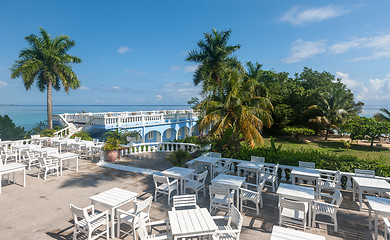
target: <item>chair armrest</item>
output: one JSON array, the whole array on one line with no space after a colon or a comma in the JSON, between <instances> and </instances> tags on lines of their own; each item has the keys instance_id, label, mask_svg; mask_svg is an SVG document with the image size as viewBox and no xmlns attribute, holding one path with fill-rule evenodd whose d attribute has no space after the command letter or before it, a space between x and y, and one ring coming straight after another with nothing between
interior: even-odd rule
<instances>
[{"instance_id":1,"label":"chair armrest","mask_svg":"<svg viewBox=\"0 0 390 240\"><path fill-rule=\"evenodd\" d=\"M178 180L180 179L176 179L169 183L170 186L174 184L178 184Z\"/></svg>"},{"instance_id":2,"label":"chair armrest","mask_svg":"<svg viewBox=\"0 0 390 240\"><path fill-rule=\"evenodd\" d=\"M213 221L214 220L223 219L227 219L230 217L228 216L212 216Z\"/></svg>"},{"instance_id":3,"label":"chair armrest","mask_svg":"<svg viewBox=\"0 0 390 240\"><path fill-rule=\"evenodd\" d=\"M259 193L245 188L240 188L241 194L240 194L241 196L242 192L246 192L254 194L258 194Z\"/></svg>"},{"instance_id":4,"label":"chair armrest","mask_svg":"<svg viewBox=\"0 0 390 240\"><path fill-rule=\"evenodd\" d=\"M318 198L316 197L325 197L329 199L333 199L334 197L331 195L316 193L314 194L316 199Z\"/></svg>"},{"instance_id":5,"label":"chair armrest","mask_svg":"<svg viewBox=\"0 0 390 240\"><path fill-rule=\"evenodd\" d=\"M117 215L119 215L119 213L122 214L124 214L128 216L133 216L134 217L137 215L127 212L129 211L125 211L120 209L116 209Z\"/></svg>"},{"instance_id":6,"label":"chair armrest","mask_svg":"<svg viewBox=\"0 0 390 240\"><path fill-rule=\"evenodd\" d=\"M165 225L169 223L169 220L156 220L158 221L148 222L150 223L145 223L145 226L154 226Z\"/></svg>"},{"instance_id":7,"label":"chair armrest","mask_svg":"<svg viewBox=\"0 0 390 240\"><path fill-rule=\"evenodd\" d=\"M241 231L238 229L232 229L228 230L217 230L214 232L218 234L225 233L238 233Z\"/></svg>"},{"instance_id":8,"label":"chair armrest","mask_svg":"<svg viewBox=\"0 0 390 240\"><path fill-rule=\"evenodd\" d=\"M318 204L319 205L324 205L336 208L338 208L338 206L334 204L322 202L314 200L313 202L315 206L316 205Z\"/></svg>"},{"instance_id":9,"label":"chair armrest","mask_svg":"<svg viewBox=\"0 0 390 240\"><path fill-rule=\"evenodd\" d=\"M106 210L90 218L90 221L93 221L98 219L102 217L102 216L106 216L108 219L108 210Z\"/></svg>"},{"instance_id":10,"label":"chair armrest","mask_svg":"<svg viewBox=\"0 0 390 240\"><path fill-rule=\"evenodd\" d=\"M320 177L319 179L318 177L318 181L322 181L335 182L335 179L323 178Z\"/></svg>"},{"instance_id":11,"label":"chair armrest","mask_svg":"<svg viewBox=\"0 0 390 240\"><path fill-rule=\"evenodd\" d=\"M91 209L92 213L94 213L95 209L94 205L91 205L84 208L87 210Z\"/></svg>"}]
</instances>

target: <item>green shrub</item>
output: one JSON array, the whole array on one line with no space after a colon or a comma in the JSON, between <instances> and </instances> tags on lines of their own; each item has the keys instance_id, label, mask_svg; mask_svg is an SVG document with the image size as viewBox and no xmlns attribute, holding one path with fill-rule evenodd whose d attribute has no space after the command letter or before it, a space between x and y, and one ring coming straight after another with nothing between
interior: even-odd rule
<instances>
[{"instance_id":1,"label":"green shrub","mask_svg":"<svg viewBox=\"0 0 390 240\"><path fill-rule=\"evenodd\" d=\"M179 150L176 151L172 153L168 156L168 160L173 164L175 165L173 166L177 166L179 167L183 166L185 162L189 160L191 157L189 153L187 151L179 149Z\"/></svg>"},{"instance_id":2,"label":"green shrub","mask_svg":"<svg viewBox=\"0 0 390 240\"><path fill-rule=\"evenodd\" d=\"M289 126L284 128L283 127L282 131L284 134L291 135L299 141L300 141L299 137L302 135L306 136L310 135L314 135L315 133L316 132L312 129L304 127L297 127Z\"/></svg>"},{"instance_id":3,"label":"green shrub","mask_svg":"<svg viewBox=\"0 0 390 240\"><path fill-rule=\"evenodd\" d=\"M107 138L103 147L102 148L103 151L107 151L118 150L120 146L121 143L120 140L116 139L117 138L109 137L111 138Z\"/></svg>"},{"instance_id":4,"label":"green shrub","mask_svg":"<svg viewBox=\"0 0 390 240\"><path fill-rule=\"evenodd\" d=\"M246 145L245 140L244 138L240 138L239 134L236 132L231 128L230 128L228 129L227 129L222 133L220 137L214 138L211 142L211 151L222 153L223 153L223 157L230 158L231 158L238 152L240 152L244 145L245 147Z\"/></svg>"},{"instance_id":5,"label":"green shrub","mask_svg":"<svg viewBox=\"0 0 390 240\"><path fill-rule=\"evenodd\" d=\"M14 122L10 118L8 115L3 115L5 116L0 115L0 139L5 140L17 140L26 138L26 133L24 128L19 126L16 126Z\"/></svg>"},{"instance_id":6,"label":"green shrub","mask_svg":"<svg viewBox=\"0 0 390 240\"><path fill-rule=\"evenodd\" d=\"M44 129L40 131L39 134L40 136L45 137L53 137L55 132L58 131L54 129L52 130L48 129Z\"/></svg>"},{"instance_id":7,"label":"green shrub","mask_svg":"<svg viewBox=\"0 0 390 240\"><path fill-rule=\"evenodd\" d=\"M172 140L174 141L172 142L186 143L190 143L200 145L198 146L202 147L206 146L210 144L210 140L209 137L201 135L199 136L187 136L183 139Z\"/></svg>"},{"instance_id":8,"label":"green shrub","mask_svg":"<svg viewBox=\"0 0 390 240\"><path fill-rule=\"evenodd\" d=\"M70 138L74 139L76 137L80 137L82 141L83 140L92 141L92 137L91 136L88 132L81 131L79 132L78 132L72 135Z\"/></svg>"}]
</instances>

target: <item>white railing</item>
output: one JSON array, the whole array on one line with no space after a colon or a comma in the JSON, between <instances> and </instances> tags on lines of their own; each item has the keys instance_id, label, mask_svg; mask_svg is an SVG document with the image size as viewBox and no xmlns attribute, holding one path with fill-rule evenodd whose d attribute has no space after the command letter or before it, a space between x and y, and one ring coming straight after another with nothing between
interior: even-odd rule
<instances>
[{"instance_id":1,"label":"white railing","mask_svg":"<svg viewBox=\"0 0 390 240\"><path fill-rule=\"evenodd\" d=\"M68 121L61 115L56 115L54 116L59 118L58 120L61 124L61 126L66 126L66 127L56 132L54 132L54 136L63 137L68 136L70 132L70 125Z\"/></svg>"},{"instance_id":2,"label":"white railing","mask_svg":"<svg viewBox=\"0 0 390 240\"><path fill-rule=\"evenodd\" d=\"M120 151L120 155L123 156L138 154L142 153L159 152L172 152L178 150L184 150L190 153L192 153L201 148L199 146L195 144L187 143L165 142L155 142L153 143L139 143L133 144L127 148L121 149Z\"/></svg>"}]
</instances>

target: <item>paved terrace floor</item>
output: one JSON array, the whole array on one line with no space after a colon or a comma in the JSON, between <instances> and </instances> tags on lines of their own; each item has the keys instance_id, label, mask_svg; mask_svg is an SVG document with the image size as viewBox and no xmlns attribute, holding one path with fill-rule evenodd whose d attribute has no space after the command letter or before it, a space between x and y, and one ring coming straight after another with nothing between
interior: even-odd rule
<instances>
[{"instance_id":1,"label":"paved terrace floor","mask_svg":"<svg viewBox=\"0 0 390 240\"><path fill-rule=\"evenodd\" d=\"M84 207L90 204L89 197L114 187L117 187L140 193L140 198L144 199L154 193L153 176L100 167L89 160L82 159L80 165L78 173L65 169L63 177L48 176L47 182L37 178L37 169L33 168L27 172L26 187L14 184L3 186L0 196L0 239L72 239L73 227L73 220L69 210L69 204L72 203L80 207ZM351 201L352 193L343 191L344 201L338 215L339 229L337 233L333 232L333 227L322 225L318 228L310 228L307 232L323 235L328 239L372 239L374 231L368 231L368 217L367 208L361 213L357 211L358 205ZM256 216L255 211L249 210L245 211L241 239L247 240L258 239L269 239L273 225L277 225L278 219L278 196L268 190L264 194L264 207L260 210L260 215ZM121 159L122 162L132 166L158 170L163 170L173 166L165 160L167 155L162 153L149 153ZM171 209L167 204L166 198L160 197L157 202L153 202L151 213L152 220L167 219L167 211ZM198 205L208 208L208 196L203 197L201 193ZM379 239L383 239L383 224L381 220ZM16 181L21 183L22 179L21 174L16 174ZM133 239L128 236L123 239ZM122 209L127 209L131 206L127 206Z\"/></svg>"}]
</instances>

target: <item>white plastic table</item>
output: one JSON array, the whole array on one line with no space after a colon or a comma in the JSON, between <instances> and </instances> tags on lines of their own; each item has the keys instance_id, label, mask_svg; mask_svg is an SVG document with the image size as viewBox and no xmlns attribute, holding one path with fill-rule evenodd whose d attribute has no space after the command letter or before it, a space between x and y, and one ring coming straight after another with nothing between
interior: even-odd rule
<instances>
[{"instance_id":1,"label":"white plastic table","mask_svg":"<svg viewBox=\"0 0 390 240\"><path fill-rule=\"evenodd\" d=\"M287 228L282 227L273 225L273 228L270 240L323 240L327 239L323 236L318 235L305 232Z\"/></svg>"},{"instance_id":2,"label":"white plastic table","mask_svg":"<svg viewBox=\"0 0 390 240\"><path fill-rule=\"evenodd\" d=\"M256 183L258 186L259 182L259 178L258 177L259 173L263 167L264 165L264 163L252 162L246 161L242 161L244 162L240 162L237 166L238 174L242 170L250 172L254 172L256 175Z\"/></svg>"},{"instance_id":3,"label":"white plastic table","mask_svg":"<svg viewBox=\"0 0 390 240\"><path fill-rule=\"evenodd\" d=\"M179 238L193 237L209 235L211 240L213 234L218 228L216 225L209 212L206 208L199 208L201 209L178 210L169 211L168 215L171 228L172 234L175 240Z\"/></svg>"},{"instance_id":4,"label":"white plastic table","mask_svg":"<svg viewBox=\"0 0 390 240\"><path fill-rule=\"evenodd\" d=\"M189 178L193 173L195 171L194 169L178 167L172 167L162 172L163 175L168 177L177 178L180 180L181 190L181 194L184 194L184 180Z\"/></svg>"},{"instance_id":5,"label":"white plastic table","mask_svg":"<svg viewBox=\"0 0 390 240\"><path fill-rule=\"evenodd\" d=\"M371 196L366 196L367 201L368 199L369 209L369 227L370 231L372 229L372 225L371 212L374 211L375 217L375 224L374 222L375 228L375 240L379 239L378 238L378 216L379 214L386 215L390 215L390 199Z\"/></svg>"},{"instance_id":6,"label":"white plastic table","mask_svg":"<svg viewBox=\"0 0 390 240\"><path fill-rule=\"evenodd\" d=\"M308 213L309 214L308 221L309 222L307 227L310 228L311 224L311 217L312 201L315 200L314 192L314 188L312 187L302 186L289 184L281 183L280 184L276 193L280 196L278 198L283 197L294 200L305 202L307 202L309 206Z\"/></svg>"},{"instance_id":7,"label":"white plastic table","mask_svg":"<svg viewBox=\"0 0 390 240\"><path fill-rule=\"evenodd\" d=\"M212 178L213 174L213 165L214 165L219 162L222 158L217 157L201 156L192 160L194 161L202 164L209 165L210 167L210 179Z\"/></svg>"},{"instance_id":8,"label":"white plastic table","mask_svg":"<svg viewBox=\"0 0 390 240\"><path fill-rule=\"evenodd\" d=\"M54 154L58 153L58 149L53 147L44 147L46 148L42 148L32 149L32 151L40 154L40 157L43 157L45 155L47 156L49 154Z\"/></svg>"},{"instance_id":9,"label":"white plastic table","mask_svg":"<svg viewBox=\"0 0 390 240\"><path fill-rule=\"evenodd\" d=\"M0 194L1 192L1 183L2 175L5 174L13 173L13 174L18 171L23 171L23 187L25 187L26 183L26 166L25 164L17 163L8 163L10 164L0 165ZM13 175L13 181L15 181L14 177Z\"/></svg>"},{"instance_id":10,"label":"white plastic table","mask_svg":"<svg viewBox=\"0 0 390 240\"><path fill-rule=\"evenodd\" d=\"M31 145L27 145L27 144L25 145L21 145L13 146L13 150L14 149L17 151L18 161L21 161L21 156L23 151L29 150L29 149Z\"/></svg>"},{"instance_id":11,"label":"white plastic table","mask_svg":"<svg viewBox=\"0 0 390 240\"><path fill-rule=\"evenodd\" d=\"M386 192L390 191L390 184L386 180L374 178L360 177L354 176L352 177L353 181L353 201L355 201L355 196L358 189L359 206L359 210L362 211L362 205L363 191L371 191Z\"/></svg>"},{"instance_id":12,"label":"white plastic table","mask_svg":"<svg viewBox=\"0 0 390 240\"><path fill-rule=\"evenodd\" d=\"M315 186L315 183L313 182L317 182L320 177L320 173L319 170L304 168L294 167L291 172L290 175L290 176L292 180L292 184L295 185L295 178L302 179L300 180L312 181Z\"/></svg>"},{"instance_id":13,"label":"white plastic table","mask_svg":"<svg viewBox=\"0 0 390 240\"><path fill-rule=\"evenodd\" d=\"M63 165L63 161L67 160L68 164L68 169L70 168L70 164L69 163L71 159L75 159L76 163L76 172L78 172L78 161L79 155L75 153L66 152L66 153L47 154L49 155L47 156L54 158L52 159L57 159L60 163L60 174L62 177Z\"/></svg>"},{"instance_id":14,"label":"white plastic table","mask_svg":"<svg viewBox=\"0 0 390 240\"><path fill-rule=\"evenodd\" d=\"M63 145L67 146L67 145L69 141L70 140L64 139L61 139L57 140L53 140L52 142L52 146L54 147L58 147L59 153L63 152L62 151L62 147Z\"/></svg>"},{"instance_id":15,"label":"white plastic table","mask_svg":"<svg viewBox=\"0 0 390 240\"><path fill-rule=\"evenodd\" d=\"M37 142L39 145L44 146L48 146L48 142L50 139L50 137L39 137L31 139L32 144L33 143Z\"/></svg>"},{"instance_id":16,"label":"white plastic table","mask_svg":"<svg viewBox=\"0 0 390 240\"><path fill-rule=\"evenodd\" d=\"M236 190L235 191L236 197L236 206L238 209L239 201L239 190L241 186L245 183L246 179L245 177L236 176L223 174L219 174L216 178L212 179L211 182L212 184L221 185L227 188Z\"/></svg>"},{"instance_id":17,"label":"white plastic table","mask_svg":"<svg viewBox=\"0 0 390 240\"><path fill-rule=\"evenodd\" d=\"M118 188L113 188L111 189L103 192L93 196L89 198L91 201L92 205L98 204L103 206L111 210L110 218L111 224L111 238L114 238L115 231L114 226L115 209L123 205L135 200L136 198L139 194L137 193Z\"/></svg>"}]
</instances>

